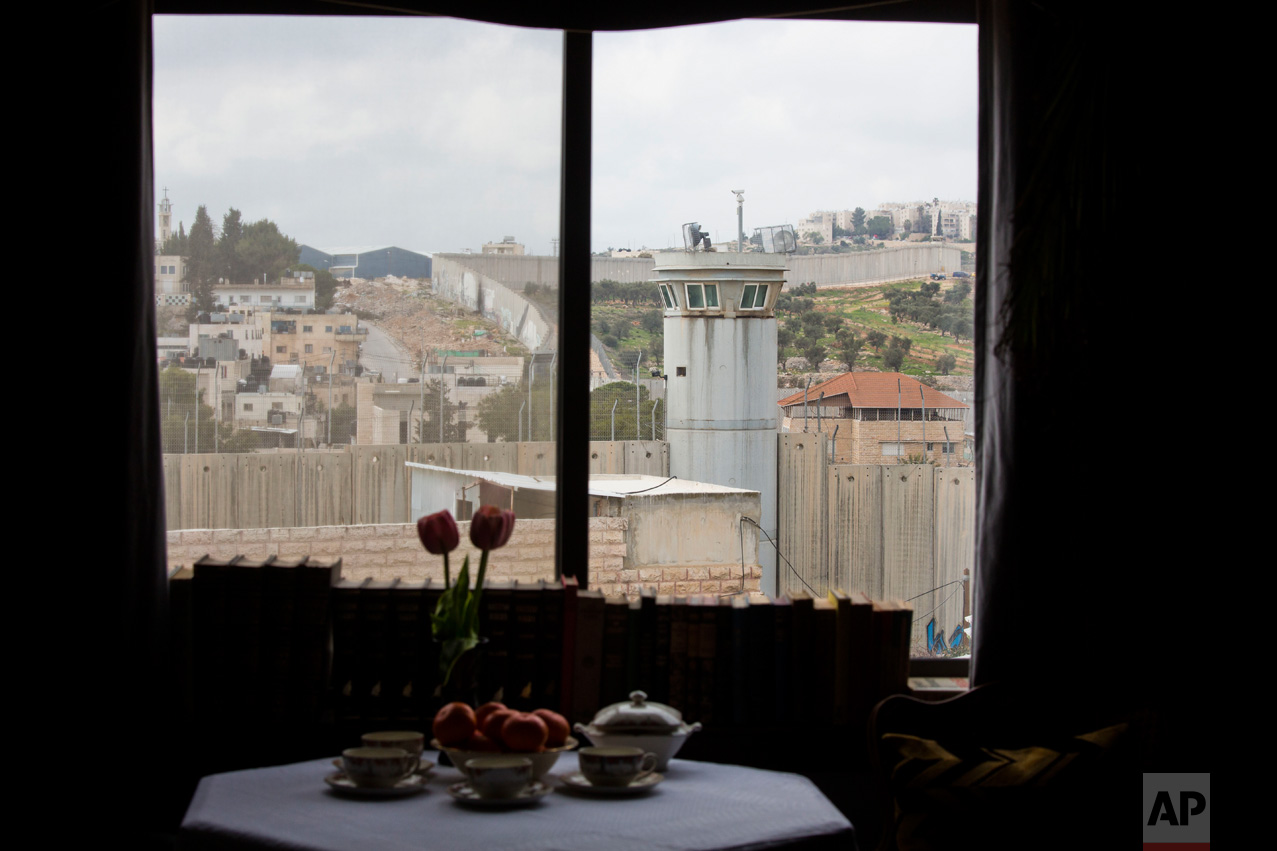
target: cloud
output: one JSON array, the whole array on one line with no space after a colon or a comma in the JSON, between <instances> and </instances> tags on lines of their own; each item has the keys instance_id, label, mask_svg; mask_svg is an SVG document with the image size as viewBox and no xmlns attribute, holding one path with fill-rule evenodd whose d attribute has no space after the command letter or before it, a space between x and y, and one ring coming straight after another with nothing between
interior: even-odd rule
<instances>
[{"instance_id":1,"label":"cloud","mask_svg":"<svg viewBox=\"0 0 1277 851\"><path fill-rule=\"evenodd\" d=\"M316 245L389 243L417 249L457 251L512 233L534 252L549 252L559 217L561 33L438 18L155 17L155 161L157 186L168 186L177 218L189 226L198 203L207 205L216 222L233 205L249 220L268 217L297 240ZM745 21L674 29L595 34L592 245L666 245L684 221L696 219L726 239L736 233L734 188L746 188L746 227L794 221L814 210L872 206L886 200L974 197L976 181L976 40L974 26L792 21Z\"/></svg>"}]
</instances>

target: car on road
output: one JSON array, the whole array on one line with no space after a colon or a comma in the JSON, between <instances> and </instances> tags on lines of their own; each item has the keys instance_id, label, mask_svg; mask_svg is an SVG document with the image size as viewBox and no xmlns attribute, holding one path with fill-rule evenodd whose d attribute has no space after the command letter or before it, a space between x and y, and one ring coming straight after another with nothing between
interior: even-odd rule
<instances>
[{"instance_id":1,"label":"car on road","mask_svg":"<svg viewBox=\"0 0 1277 851\"><path fill-rule=\"evenodd\" d=\"M953 276L955 278L967 278L971 277L971 274L967 272L958 270L960 271L954 271Z\"/></svg>"}]
</instances>

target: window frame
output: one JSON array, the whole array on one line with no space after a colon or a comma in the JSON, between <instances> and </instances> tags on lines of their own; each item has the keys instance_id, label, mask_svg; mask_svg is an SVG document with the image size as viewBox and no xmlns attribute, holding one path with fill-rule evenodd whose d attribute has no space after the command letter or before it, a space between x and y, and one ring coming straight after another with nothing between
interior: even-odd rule
<instances>
[{"instance_id":1,"label":"window frame","mask_svg":"<svg viewBox=\"0 0 1277 851\"><path fill-rule=\"evenodd\" d=\"M589 437L585 419L564 416L560 412L588 407L589 348L591 300L567 297L589 285L592 135L593 33L587 29L566 29L542 24L538 27L563 32L562 119L560 186L560 262L559 266L560 376L555 389L556 474L561 487L556 488L555 575L578 576L581 587L588 587L588 513ZM954 16L922 14L859 14L854 10L806 13L805 17L835 20L890 20L977 23L967 12ZM668 13L635 16L634 26L618 26L619 20L598 29L632 30L654 25L677 26L736 19L741 16L711 14L696 21L679 19ZM236 14L210 4L163 0L149 14ZM254 14L290 14L292 7L270 0ZM331 7L331 16L368 14L368 9ZM538 22L512 22L499 15L487 19L496 24L538 26ZM747 312L762 311L773 294L768 292L761 305L743 309ZM150 100L143 105L149 123ZM149 41L143 49L149 54Z\"/></svg>"}]
</instances>

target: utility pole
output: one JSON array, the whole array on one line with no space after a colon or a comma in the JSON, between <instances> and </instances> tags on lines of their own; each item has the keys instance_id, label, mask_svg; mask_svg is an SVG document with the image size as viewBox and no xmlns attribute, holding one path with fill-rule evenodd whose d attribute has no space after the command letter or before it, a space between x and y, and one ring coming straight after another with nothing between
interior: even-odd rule
<instances>
[{"instance_id":1,"label":"utility pole","mask_svg":"<svg viewBox=\"0 0 1277 851\"><path fill-rule=\"evenodd\" d=\"M639 428L641 409L641 385L639 382L639 368L642 356L642 350L639 350L639 354L636 360L635 369L636 399L636 429L635 440L641 439Z\"/></svg>"},{"instance_id":2,"label":"utility pole","mask_svg":"<svg viewBox=\"0 0 1277 851\"><path fill-rule=\"evenodd\" d=\"M333 375L332 371L335 363L336 348L334 345L334 350L330 359L329 374L329 402L327 416L327 443L331 448L331 421L333 410Z\"/></svg>"},{"instance_id":3,"label":"utility pole","mask_svg":"<svg viewBox=\"0 0 1277 851\"><path fill-rule=\"evenodd\" d=\"M550 368L550 379L551 383L550 394L551 401L550 410L550 433L553 440L555 435L554 410L555 390L554 386L555 382L555 370L557 359L557 349L552 356Z\"/></svg>"}]
</instances>

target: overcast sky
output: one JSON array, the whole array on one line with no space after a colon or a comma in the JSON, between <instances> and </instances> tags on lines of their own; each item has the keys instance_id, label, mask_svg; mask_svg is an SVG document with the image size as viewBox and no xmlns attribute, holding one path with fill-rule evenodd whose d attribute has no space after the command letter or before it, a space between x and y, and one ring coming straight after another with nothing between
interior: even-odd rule
<instances>
[{"instance_id":1,"label":"overcast sky","mask_svg":"<svg viewBox=\"0 0 1277 851\"><path fill-rule=\"evenodd\" d=\"M249 221L268 217L295 240L321 248L390 244L421 251L459 251L512 235L533 253L548 253L557 234L562 34L437 18L155 17L154 106L157 201L167 186L175 217L189 229L197 206L205 203L216 224L232 205ZM735 189L745 189L745 228L795 222L810 212L922 199L976 200L976 30L975 26L788 21L746 21L674 29L595 35L592 247L666 247L686 221L698 220L717 242L736 238Z\"/></svg>"}]
</instances>

